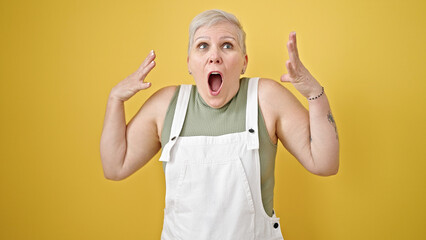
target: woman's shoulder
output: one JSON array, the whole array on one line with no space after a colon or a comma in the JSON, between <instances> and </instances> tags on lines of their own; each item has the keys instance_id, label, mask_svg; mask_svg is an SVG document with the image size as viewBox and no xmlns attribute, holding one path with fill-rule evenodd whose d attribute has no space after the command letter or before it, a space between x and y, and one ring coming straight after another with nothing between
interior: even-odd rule
<instances>
[{"instance_id":1,"label":"woman's shoulder","mask_svg":"<svg viewBox=\"0 0 426 240\"><path fill-rule=\"evenodd\" d=\"M267 88L265 89L274 88L283 87L283 88L285 87L275 80L268 78L259 78L259 89L262 88Z\"/></svg>"},{"instance_id":2,"label":"woman's shoulder","mask_svg":"<svg viewBox=\"0 0 426 240\"><path fill-rule=\"evenodd\" d=\"M299 107L300 103L294 95L284 86L279 82L271 79L265 78L259 78L259 88L258 92L259 96L259 105L266 111L274 112L276 114L281 114L284 112L292 111L294 107Z\"/></svg>"},{"instance_id":3,"label":"woman's shoulder","mask_svg":"<svg viewBox=\"0 0 426 240\"><path fill-rule=\"evenodd\" d=\"M259 94L259 98L264 98L268 99L269 98L273 99L290 97L290 94L292 97L292 93L284 86L280 83L272 79L266 78L260 78L259 81L258 88Z\"/></svg>"},{"instance_id":4,"label":"woman's shoulder","mask_svg":"<svg viewBox=\"0 0 426 240\"><path fill-rule=\"evenodd\" d=\"M271 103L270 101L275 102L282 100L291 96L288 96L293 94L285 87L278 82L272 79L266 78L260 78L259 81L259 91L258 89L259 95L259 100L264 100Z\"/></svg>"},{"instance_id":5,"label":"woman's shoulder","mask_svg":"<svg viewBox=\"0 0 426 240\"><path fill-rule=\"evenodd\" d=\"M178 88L178 86L167 86L161 88L153 93L145 102L142 107L142 109L146 109L146 110L153 118L158 119L155 121L159 121L163 116L167 110L170 103L174 96L176 91Z\"/></svg>"},{"instance_id":6,"label":"woman's shoulder","mask_svg":"<svg viewBox=\"0 0 426 240\"><path fill-rule=\"evenodd\" d=\"M157 97L164 98L170 97L170 99L179 88L181 86L171 85L170 86L166 86L161 88L154 93L153 96L156 95Z\"/></svg>"},{"instance_id":7,"label":"woman's shoulder","mask_svg":"<svg viewBox=\"0 0 426 240\"><path fill-rule=\"evenodd\" d=\"M151 103L157 106L157 107L161 107L165 105L166 108L179 88L179 86L172 85L170 86L162 87L153 94L151 96L147 101L147 103Z\"/></svg>"},{"instance_id":8,"label":"woman's shoulder","mask_svg":"<svg viewBox=\"0 0 426 240\"><path fill-rule=\"evenodd\" d=\"M170 104L179 86L171 86L166 86L161 88L156 91L144 102L138 115L140 114L146 116L145 120L142 124L147 124L148 122L152 122L157 130L157 133L160 138L161 132L164 120L165 117Z\"/></svg>"}]
</instances>

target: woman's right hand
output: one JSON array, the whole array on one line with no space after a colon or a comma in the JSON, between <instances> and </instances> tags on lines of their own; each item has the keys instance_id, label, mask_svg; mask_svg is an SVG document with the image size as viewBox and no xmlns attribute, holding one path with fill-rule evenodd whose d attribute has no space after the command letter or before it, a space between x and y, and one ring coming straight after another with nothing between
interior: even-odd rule
<instances>
[{"instance_id":1,"label":"woman's right hand","mask_svg":"<svg viewBox=\"0 0 426 240\"><path fill-rule=\"evenodd\" d=\"M144 81L149 72L154 68L156 64L154 60L156 56L153 50L152 50L140 66L137 71L128 76L128 77L120 82L111 90L110 97L121 100L123 102L128 100L134 95L141 90L149 88L152 84Z\"/></svg>"}]
</instances>

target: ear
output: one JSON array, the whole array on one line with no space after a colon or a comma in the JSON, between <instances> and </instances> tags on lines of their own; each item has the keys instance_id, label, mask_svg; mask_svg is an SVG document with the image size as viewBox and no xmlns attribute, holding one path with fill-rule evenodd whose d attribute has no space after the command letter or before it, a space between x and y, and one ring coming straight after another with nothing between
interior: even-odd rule
<instances>
[{"instance_id":1,"label":"ear","mask_svg":"<svg viewBox=\"0 0 426 240\"><path fill-rule=\"evenodd\" d=\"M244 69L247 69L248 61L248 56L246 53L244 63Z\"/></svg>"},{"instance_id":2,"label":"ear","mask_svg":"<svg viewBox=\"0 0 426 240\"><path fill-rule=\"evenodd\" d=\"M189 67L189 56L187 56L187 62L188 72L192 72L191 71Z\"/></svg>"}]
</instances>

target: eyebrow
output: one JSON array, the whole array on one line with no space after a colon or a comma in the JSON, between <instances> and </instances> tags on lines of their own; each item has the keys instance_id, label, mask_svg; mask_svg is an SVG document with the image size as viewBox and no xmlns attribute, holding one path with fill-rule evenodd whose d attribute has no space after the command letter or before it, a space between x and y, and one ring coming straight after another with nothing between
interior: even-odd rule
<instances>
[{"instance_id":1,"label":"eyebrow","mask_svg":"<svg viewBox=\"0 0 426 240\"><path fill-rule=\"evenodd\" d=\"M222 36L224 37L220 37L220 39L231 39L235 41L237 40L233 37L229 36ZM210 39L210 37L206 36L201 36L197 38L194 40L194 42L200 39Z\"/></svg>"}]
</instances>

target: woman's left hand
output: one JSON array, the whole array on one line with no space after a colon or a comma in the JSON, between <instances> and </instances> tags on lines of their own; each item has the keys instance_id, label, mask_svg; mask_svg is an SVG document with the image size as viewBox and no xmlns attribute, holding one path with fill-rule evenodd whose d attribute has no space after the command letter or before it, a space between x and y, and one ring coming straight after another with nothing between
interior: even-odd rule
<instances>
[{"instance_id":1,"label":"woman's left hand","mask_svg":"<svg viewBox=\"0 0 426 240\"><path fill-rule=\"evenodd\" d=\"M301 94L307 98L317 96L321 93L322 89L321 85L317 81L304 66L299 58L297 47L296 38L296 32L291 32L289 36L289 40L287 43L288 54L290 59L286 61L286 66L288 73L281 76L281 82L291 82L294 86Z\"/></svg>"}]
</instances>

